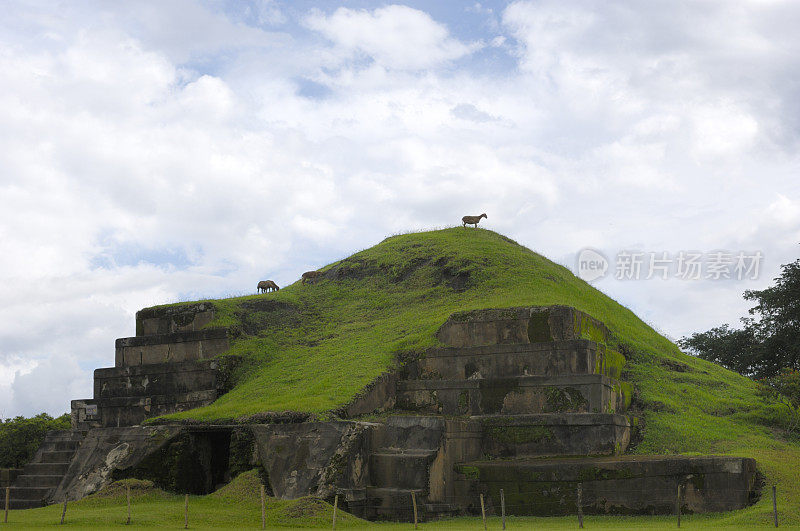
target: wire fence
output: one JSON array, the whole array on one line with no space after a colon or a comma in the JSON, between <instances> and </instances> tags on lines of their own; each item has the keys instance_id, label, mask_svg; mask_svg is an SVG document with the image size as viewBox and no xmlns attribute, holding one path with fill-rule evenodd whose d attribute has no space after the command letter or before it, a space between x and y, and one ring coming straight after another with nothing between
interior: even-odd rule
<instances>
[{"instance_id":1,"label":"wire fence","mask_svg":"<svg viewBox=\"0 0 800 531\"><path fill-rule=\"evenodd\" d=\"M487 516L501 517L504 530L506 516L577 516L576 524L583 529L583 514L610 514L607 509L617 503L623 504L625 499L647 500L652 510L652 515L674 516L680 528L682 516L695 510L697 503L710 505L714 512L725 510L702 498L696 499L697 492L687 491L687 483L680 483L671 489L659 488L650 490L622 488L614 489L613 496L598 494L584 488L584 483L578 483L575 488L565 489L562 485L551 489L523 490L493 490L489 493L476 493L448 496L436 496L431 500L418 498L418 490L397 490L390 496L367 496L362 500L351 500L340 507L339 497L345 498L344 493L336 493L333 502L332 528L336 529L337 511L342 508L376 518L413 523L416 529L420 516L430 515L437 516L473 515L482 517L485 527ZM771 496L773 525L779 527L777 495L777 486L773 485L760 494ZM739 501L753 501L753 489L724 487L724 496L739 495ZM126 524L132 524L130 487L126 486ZM261 528L266 529L265 511L266 497L262 485L260 494L261 510ZM10 487L6 487L3 523L9 523L10 497ZM189 527L190 504L188 493L185 497L183 516L185 529ZM68 521L68 501L64 500L60 518L60 525ZM383 497L384 503L374 503Z\"/></svg>"}]
</instances>

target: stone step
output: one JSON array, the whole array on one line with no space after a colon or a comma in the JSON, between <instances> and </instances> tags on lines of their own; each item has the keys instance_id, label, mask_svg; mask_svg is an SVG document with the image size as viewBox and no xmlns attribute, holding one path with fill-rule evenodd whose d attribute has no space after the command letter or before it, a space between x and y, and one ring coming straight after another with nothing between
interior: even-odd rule
<instances>
[{"instance_id":1,"label":"stone step","mask_svg":"<svg viewBox=\"0 0 800 531\"><path fill-rule=\"evenodd\" d=\"M378 487L367 487L366 492L366 498L368 514L373 518L377 519L399 521L413 521L413 506L411 492L413 491L415 495L418 508L418 517L423 517L420 511L424 506L426 502L425 497L428 492L424 489L409 489Z\"/></svg>"},{"instance_id":2,"label":"stone step","mask_svg":"<svg viewBox=\"0 0 800 531\"><path fill-rule=\"evenodd\" d=\"M40 446L40 449L44 451L75 451L80 445L80 441L68 440L56 440L52 441L44 440Z\"/></svg>"},{"instance_id":3,"label":"stone step","mask_svg":"<svg viewBox=\"0 0 800 531\"><path fill-rule=\"evenodd\" d=\"M24 466L24 475L64 475L69 467L69 462L58 463L46 462L41 462L39 463L29 463Z\"/></svg>"},{"instance_id":4,"label":"stone step","mask_svg":"<svg viewBox=\"0 0 800 531\"><path fill-rule=\"evenodd\" d=\"M409 415L395 415L387 418L382 431L383 437L376 445L378 447L400 449L433 450L438 449L445 429L445 420L437 417Z\"/></svg>"},{"instance_id":5,"label":"stone step","mask_svg":"<svg viewBox=\"0 0 800 531\"><path fill-rule=\"evenodd\" d=\"M505 415L492 415L474 416L470 418L481 426L481 453L489 457L503 459L525 457L607 455L621 454L626 450L630 441L632 422L629 417L619 414L578 413L580 414L546 414L509 416Z\"/></svg>"},{"instance_id":6,"label":"stone step","mask_svg":"<svg viewBox=\"0 0 800 531\"><path fill-rule=\"evenodd\" d=\"M226 328L211 328L202 330L177 332L165 334L158 334L116 339L115 367L190 361L204 359L210 359L228 350L229 344Z\"/></svg>"},{"instance_id":7,"label":"stone step","mask_svg":"<svg viewBox=\"0 0 800 531\"><path fill-rule=\"evenodd\" d=\"M79 442L83 440L84 434L83 432L76 430L55 430L46 433L45 440L46 442L65 441L70 441Z\"/></svg>"},{"instance_id":8,"label":"stone step","mask_svg":"<svg viewBox=\"0 0 800 531\"><path fill-rule=\"evenodd\" d=\"M424 503L424 511L426 519L450 517L456 516L461 513L460 509L455 505L446 503Z\"/></svg>"},{"instance_id":9,"label":"stone step","mask_svg":"<svg viewBox=\"0 0 800 531\"><path fill-rule=\"evenodd\" d=\"M429 467L436 455L436 451L420 451L396 452L397 451L377 452L371 454L369 466L371 483L377 487L391 487L405 489L427 489L429 478Z\"/></svg>"},{"instance_id":10,"label":"stone step","mask_svg":"<svg viewBox=\"0 0 800 531\"><path fill-rule=\"evenodd\" d=\"M52 487L24 487L12 486L10 489L10 500L38 500L42 505L42 501L52 489Z\"/></svg>"},{"instance_id":11,"label":"stone step","mask_svg":"<svg viewBox=\"0 0 800 531\"><path fill-rule=\"evenodd\" d=\"M138 425L148 418L171 413L188 410L208 405L218 397L216 389L211 390L197 391L186 393L178 393L171 395L155 395L147 397L119 397L97 400L102 427L121 427Z\"/></svg>"},{"instance_id":12,"label":"stone step","mask_svg":"<svg viewBox=\"0 0 800 531\"><path fill-rule=\"evenodd\" d=\"M43 463L67 463L71 460L74 455L75 451L73 450L63 450L61 451L45 451L40 454L41 459L40 462Z\"/></svg>"},{"instance_id":13,"label":"stone step","mask_svg":"<svg viewBox=\"0 0 800 531\"><path fill-rule=\"evenodd\" d=\"M541 376L554 376L603 373L605 369L606 349L604 345L588 340L570 340L538 343L504 344L473 347L456 347L433 349L426 352L424 356L409 365L407 369L408 379L463 379L508 377L528 375ZM619 362L615 354L610 361Z\"/></svg>"},{"instance_id":14,"label":"stone step","mask_svg":"<svg viewBox=\"0 0 800 531\"><path fill-rule=\"evenodd\" d=\"M15 487L23 488L36 487L44 487L49 488L58 486L63 478L63 474L50 474L46 475L42 474L32 475L22 474L24 475L18 476L14 483Z\"/></svg>"},{"instance_id":15,"label":"stone step","mask_svg":"<svg viewBox=\"0 0 800 531\"><path fill-rule=\"evenodd\" d=\"M755 459L738 457L698 456L625 455L612 457L533 459L501 459L460 463L455 468L460 476L455 478L454 485L458 492L483 492L489 505L497 512L500 489L504 489L507 513L513 515L555 516L576 513L576 491L579 484L582 489L582 509L585 514L672 514L675 508L676 486L683 486L683 512L721 512L743 508L754 501L758 491L759 480Z\"/></svg>"},{"instance_id":16,"label":"stone step","mask_svg":"<svg viewBox=\"0 0 800 531\"><path fill-rule=\"evenodd\" d=\"M194 391L215 390L217 386L217 360L203 360L182 362L106 368L99 368L94 371L94 400L121 397L140 397L157 395L187 393Z\"/></svg>"},{"instance_id":17,"label":"stone step","mask_svg":"<svg viewBox=\"0 0 800 531\"><path fill-rule=\"evenodd\" d=\"M523 376L512 378L500 378L463 380L404 380L397 383L397 407L401 409L441 415L529 414L550 413L599 413L622 412L625 408L625 400L620 383L601 374L564 376Z\"/></svg>"},{"instance_id":18,"label":"stone step","mask_svg":"<svg viewBox=\"0 0 800 531\"><path fill-rule=\"evenodd\" d=\"M45 505L42 499L17 499L12 497L9 501L9 509L14 510L22 510L26 509L39 508Z\"/></svg>"}]
</instances>

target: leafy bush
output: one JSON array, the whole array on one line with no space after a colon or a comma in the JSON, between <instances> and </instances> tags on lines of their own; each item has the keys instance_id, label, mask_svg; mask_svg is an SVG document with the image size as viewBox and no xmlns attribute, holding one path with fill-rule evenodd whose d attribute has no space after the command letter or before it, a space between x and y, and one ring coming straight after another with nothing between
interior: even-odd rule
<instances>
[{"instance_id":1,"label":"leafy bush","mask_svg":"<svg viewBox=\"0 0 800 531\"><path fill-rule=\"evenodd\" d=\"M70 414L65 414L55 419L46 413L41 413L29 419L21 416L0 421L0 468L19 468L31 460L41 444L47 432L51 430L62 430L70 428Z\"/></svg>"},{"instance_id":2,"label":"leafy bush","mask_svg":"<svg viewBox=\"0 0 800 531\"><path fill-rule=\"evenodd\" d=\"M773 377L765 378L757 381L757 386L758 394L769 401L773 401L778 403L785 407L788 415L785 419L785 426L788 432L796 432L800 427L800 372L793 369L783 369L779 374Z\"/></svg>"},{"instance_id":3,"label":"leafy bush","mask_svg":"<svg viewBox=\"0 0 800 531\"><path fill-rule=\"evenodd\" d=\"M782 266L781 275L775 279L775 284L763 290L749 290L744 293L744 298L757 303L748 312L755 317L742 318L743 329L732 329L727 324L705 332L682 338L678 343L682 347L691 351L701 358L717 363L746 376L757 378L771 378L781 374L782 368L800 369L800 259Z\"/></svg>"}]
</instances>

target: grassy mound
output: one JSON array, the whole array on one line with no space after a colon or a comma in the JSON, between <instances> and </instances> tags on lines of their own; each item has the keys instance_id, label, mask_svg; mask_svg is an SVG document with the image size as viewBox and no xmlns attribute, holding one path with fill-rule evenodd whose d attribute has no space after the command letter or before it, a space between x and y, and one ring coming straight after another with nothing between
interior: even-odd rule
<instances>
[{"instance_id":1,"label":"grassy mound","mask_svg":"<svg viewBox=\"0 0 800 531\"><path fill-rule=\"evenodd\" d=\"M65 522L68 527L105 529L123 526L127 518L126 486L131 488L131 528L152 527L184 528L184 496L166 492L157 488L149 481L128 479L112 483L97 493L68 504ZM259 529L261 524L260 481L256 469L239 475L225 487L210 495L189 497L189 527L194 528L236 529L247 528ZM266 499L265 521L267 529L292 528L329 528L332 522L333 507L323 501L308 497L295 500ZM15 528L38 528L59 524L62 508L60 503L43 508L11 512L8 525ZM340 509L337 512L337 527L364 526L368 523Z\"/></svg>"},{"instance_id":2,"label":"grassy mound","mask_svg":"<svg viewBox=\"0 0 800 531\"><path fill-rule=\"evenodd\" d=\"M800 473L786 461L800 459L800 446L777 431L781 422L782 410L757 399L752 381L716 365L685 354L627 309L555 263L503 236L487 230L458 228L390 237L379 244L323 268L325 276L313 285L294 284L274 293L213 301L219 313L212 326L229 326L236 335L231 352L247 360L234 375L236 386L212 405L171 416L209 421L242 417L268 411L301 411L322 414L347 403L363 387L392 366L403 353L417 352L436 345L435 331L453 312L477 309L560 304L572 306L604 322L614 335L615 346L629 358L623 378L636 386L634 406L641 410L645 428L636 453L713 453L756 457L769 480L789 487L780 489L795 508L799 508Z\"/></svg>"}]
</instances>

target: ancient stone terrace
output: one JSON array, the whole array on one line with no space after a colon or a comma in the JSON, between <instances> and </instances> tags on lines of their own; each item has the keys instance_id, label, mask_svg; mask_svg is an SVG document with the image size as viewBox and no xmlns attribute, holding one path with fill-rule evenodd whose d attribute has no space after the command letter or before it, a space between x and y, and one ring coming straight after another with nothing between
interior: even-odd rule
<instances>
[{"instance_id":1,"label":"ancient stone terrace","mask_svg":"<svg viewBox=\"0 0 800 531\"><path fill-rule=\"evenodd\" d=\"M83 429L95 427L116 427L137 425L148 418L203 406L211 403L217 398L222 382L219 376L219 361L214 358L230 348L227 330L223 328L205 328L214 318L214 306L208 303L147 309L137 313L136 322L137 337L116 339L115 367L96 369L94 375L94 395L93 399L73 400L71 405L73 427Z\"/></svg>"},{"instance_id":2,"label":"ancient stone terrace","mask_svg":"<svg viewBox=\"0 0 800 531\"><path fill-rule=\"evenodd\" d=\"M629 412L633 387L623 379L625 363L604 324L582 312L563 306L483 310L453 314L436 333L441 344L375 380L361 395L337 411L339 420L313 421L304 413L265 413L262 423L139 426L146 418L209 404L224 390L223 354L229 347L226 330L208 328L214 317L213 303L147 309L137 314L137 337L117 340L116 367L96 369L94 398L72 402L74 432L60 435L14 480L17 506L79 498L116 479L130 477L151 479L164 488L193 493L208 493L238 472L259 466L268 477L268 490L280 499L312 495L331 500L336 493L345 510L369 519L412 519L412 492L422 519L479 512L479 495L483 493L488 513L498 512L500 490L504 491L508 514L556 515L577 512L577 486L581 485L583 512L605 514L665 514L674 510L677 486L684 488L683 511L700 512L730 510L745 507L758 495L755 461L745 458L624 455L637 431L638 419Z\"/></svg>"}]
</instances>

